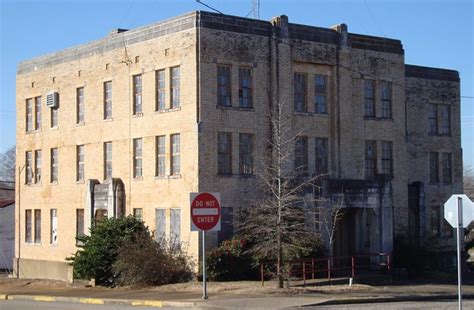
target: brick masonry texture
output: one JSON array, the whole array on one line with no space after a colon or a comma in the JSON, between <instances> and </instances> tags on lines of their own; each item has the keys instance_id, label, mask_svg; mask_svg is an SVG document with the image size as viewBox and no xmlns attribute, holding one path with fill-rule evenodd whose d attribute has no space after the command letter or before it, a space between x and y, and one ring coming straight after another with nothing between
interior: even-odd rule
<instances>
[{"instance_id":1,"label":"brick masonry texture","mask_svg":"<svg viewBox=\"0 0 474 310\"><path fill-rule=\"evenodd\" d=\"M104 159L103 143L111 141L113 145L113 177L121 179L124 184L126 213L131 214L134 208L142 208L144 221L152 231L156 229L155 208L166 209L168 235L171 208L181 208L181 238L189 254L197 258L200 250L198 234L190 231L189 192L204 191L220 192L223 206L236 212L243 206L251 205L259 196L259 172L263 171L269 133L269 117L271 104L276 99L283 103L293 134L308 136L309 171L315 171L315 138L329 138L329 178L345 184L365 184L365 140L377 140L379 174L381 165L381 141L391 141L393 145L393 177L389 183L389 213L381 216L380 222L390 222L382 233L374 231L370 251L392 250L394 237L407 231L410 218L408 203L408 185L414 182L424 182L426 206L441 203L452 193L462 188L462 164L460 142L459 77L456 71L405 65L403 45L397 40L347 33L341 25L331 29L288 23L285 15L267 22L200 11L190 13L136 29L110 34L101 40L22 62L17 72L17 166L25 165L25 151L42 150L42 179L39 184L25 185L25 171L16 177L21 186L21 214L16 219L16 238L20 237L21 257L29 277L49 277L41 267L57 263L56 279L65 273L65 258L75 251L76 209L86 208L86 182L76 182L76 145L85 145L85 179L104 181L103 163ZM181 175L155 178L155 136L166 135L166 175L170 174L170 135L177 133L181 136ZM157 70L165 69L167 107L170 107L170 67L180 66L180 109L155 112L156 93L155 76ZM427 137L427 106L428 102L447 103L452 107L452 132L451 136ZM453 153L453 183L448 185L429 186L429 151L449 152ZM232 173L224 176L217 174L217 136L220 131L232 133ZM254 134L254 175L244 176L239 174L239 133ZM296 71L308 75L308 113L295 113L293 107L293 76ZM24 209L42 209L42 243L26 244ZM220 64L229 66L231 74L231 107L219 107L217 100L217 68ZM314 114L314 86L312 76L322 73L328 77L328 114ZM42 126L40 130L26 133L26 99L42 96ZM240 67L251 68L253 107L248 109L239 108L239 71ZM375 80L376 118L364 118L363 82L367 79ZM132 116L132 75L143 74L143 115ZM390 82L392 86L392 119L381 119L379 86L381 82ZM132 142L133 138L143 138L143 178L133 179L133 153ZM50 90L60 93L59 124L57 128L50 128L50 109L45 106L45 97ZM103 120L103 84L112 80L112 120ZM85 124L76 125L76 90L79 86L85 89ZM59 242L53 245L49 243L50 209L58 209ZM50 148L59 148L59 177L57 183L50 183ZM428 231L430 211L426 208L419 222L423 231ZM216 246L218 233L210 232L208 246ZM452 238L443 240L448 250L453 245ZM382 199L373 205L382 208Z\"/></svg>"}]
</instances>

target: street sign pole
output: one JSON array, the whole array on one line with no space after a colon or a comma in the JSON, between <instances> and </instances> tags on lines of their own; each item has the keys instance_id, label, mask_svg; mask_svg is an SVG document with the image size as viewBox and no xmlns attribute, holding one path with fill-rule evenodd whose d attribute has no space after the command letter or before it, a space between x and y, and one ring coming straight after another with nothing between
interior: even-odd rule
<instances>
[{"instance_id":1,"label":"street sign pole","mask_svg":"<svg viewBox=\"0 0 474 310\"><path fill-rule=\"evenodd\" d=\"M208 299L207 293L206 276L206 259L205 250L206 252L205 245L205 230L202 230L202 254L203 252L202 261L202 266L203 284L203 294L202 299L206 300L207 299Z\"/></svg>"},{"instance_id":2,"label":"street sign pole","mask_svg":"<svg viewBox=\"0 0 474 310\"><path fill-rule=\"evenodd\" d=\"M462 203L462 198L458 196L458 209L457 230L457 251L458 283L458 306L459 310L462 310L462 296L461 287L462 283L461 262L461 232L463 232L463 224Z\"/></svg>"}]
</instances>

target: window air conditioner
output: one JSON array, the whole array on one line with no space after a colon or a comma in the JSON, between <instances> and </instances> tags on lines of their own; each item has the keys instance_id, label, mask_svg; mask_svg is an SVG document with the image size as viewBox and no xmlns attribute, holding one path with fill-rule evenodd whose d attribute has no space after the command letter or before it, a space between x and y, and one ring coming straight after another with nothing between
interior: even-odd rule
<instances>
[{"instance_id":1,"label":"window air conditioner","mask_svg":"<svg viewBox=\"0 0 474 310\"><path fill-rule=\"evenodd\" d=\"M59 104L59 94L56 92L49 92L46 97L46 107L53 108L57 108Z\"/></svg>"}]
</instances>

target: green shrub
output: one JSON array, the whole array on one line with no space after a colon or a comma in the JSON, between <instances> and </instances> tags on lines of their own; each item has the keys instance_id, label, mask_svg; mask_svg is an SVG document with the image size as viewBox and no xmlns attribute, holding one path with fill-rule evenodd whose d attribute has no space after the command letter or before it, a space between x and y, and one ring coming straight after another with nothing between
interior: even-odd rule
<instances>
[{"instance_id":1,"label":"green shrub","mask_svg":"<svg viewBox=\"0 0 474 310\"><path fill-rule=\"evenodd\" d=\"M126 217L105 219L92 227L89 236L81 236L76 239L80 245L80 249L71 257L67 258L71 263L74 268L74 278L87 279L95 278L96 284L109 286L114 285L116 276L113 271L112 267L116 260L120 251L120 247L124 241L130 241L132 242L141 236L149 234L148 228L139 220L131 216Z\"/></svg>"},{"instance_id":2,"label":"green shrub","mask_svg":"<svg viewBox=\"0 0 474 310\"><path fill-rule=\"evenodd\" d=\"M227 281L250 280L258 279L259 275L258 266L247 251L248 247L246 240L236 237L223 241L220 246L210 251L206 256L207 276L209 280L218 281Z\"/></svg>"},{"instance_id":3,"label":"green shrub","mask_svg":"<svg viewBox=\"0 0 474 310\"><path fill-rule=\"evenodd\" d=\"M188 257L175 247L170 247L162 246L152 239L151 235L139 235L136 240L126 240L121 245L117 259L113 266L113 271L118 275L117 284L122 285L129 285L132 287L141 287L190 281L193 277L192 266L190 266Z\"/></svg>"}]
</instances>

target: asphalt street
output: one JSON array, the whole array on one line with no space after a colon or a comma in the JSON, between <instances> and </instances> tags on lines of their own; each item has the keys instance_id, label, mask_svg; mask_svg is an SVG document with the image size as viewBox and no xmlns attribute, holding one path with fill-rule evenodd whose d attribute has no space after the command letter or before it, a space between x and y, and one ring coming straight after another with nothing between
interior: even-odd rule
<instances>
[{"instance_id":1,"label":"asphalt street","mask_svg":"<svg viewBox=\"0 0 474 310\"><path fill-rule=\"evenodd\" d=\"M381 303L358 304L322 306L317 306L305 307L305 309L362 309L378 309L391 310L426 309L449 310L458 309L458 301L424 301L422 302L403 302ZM474 309L474 300L469 300L467 301L463 301L463 309Z\"/></svg>"}]
</instances>

